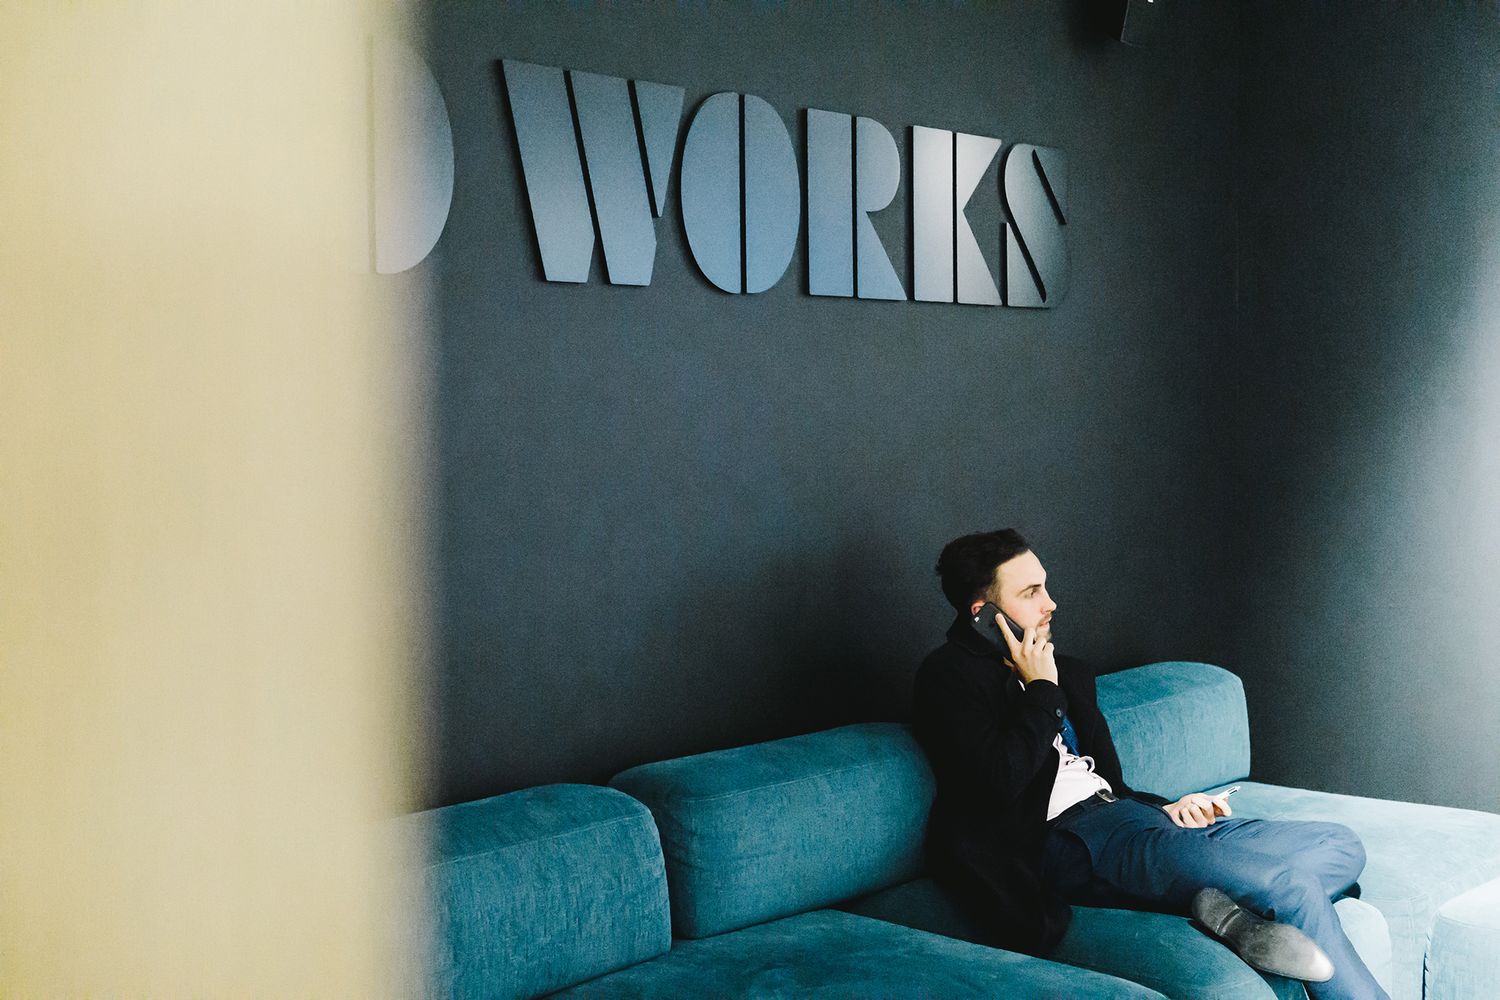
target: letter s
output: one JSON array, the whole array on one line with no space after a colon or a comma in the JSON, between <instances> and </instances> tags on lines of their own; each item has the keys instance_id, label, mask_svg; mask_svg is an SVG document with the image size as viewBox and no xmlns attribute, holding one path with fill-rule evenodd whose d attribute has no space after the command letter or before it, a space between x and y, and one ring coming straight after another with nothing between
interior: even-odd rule
<instances>
[{"instance_id":1,"label":"letter s","mask_svg":"<svg viewBox=\"0 0 1500 1000\"><path fill-rule=\"evenodd\" d=\"M1069 284L1070 261L1063 229L1067 222L1067 171L1065 155L1059 150L1018 143L1008 151L1004 168L1003 191L1008 221L1005 227L1006 306L1051 308L1065 297Z\"/></svg>"}]
</instances>

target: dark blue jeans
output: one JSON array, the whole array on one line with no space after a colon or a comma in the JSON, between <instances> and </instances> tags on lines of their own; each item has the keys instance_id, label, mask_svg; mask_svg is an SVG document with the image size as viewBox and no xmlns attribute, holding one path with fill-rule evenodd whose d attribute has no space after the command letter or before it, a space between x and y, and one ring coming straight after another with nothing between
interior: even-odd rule
<instances>
[{"instance_id":1,"label":"dark blue jeans","mask_svg":"<svg viewBox=\"0 0 1500 1000\"><path fill-rule=\"evenodd\" d=\"M1227 818L1204 828L1181 828L1160 807L1128 798L1112 803L1091 803L1080 813L1058 818L1047 837L1044 855L1044 877L1066 900L1081 905L1147 908L1187 914L1194 895L1204 887L1218 887L1242 906L1266 918L1296 925L1321 947L1333 962L1336 975L1326 983L1307 983L1312 1000L1389 1000L1344 933L1331 901L1351 888L1363 869L1366 855L1357 834L1336 823Z\"/></svg>"}]
</instances>

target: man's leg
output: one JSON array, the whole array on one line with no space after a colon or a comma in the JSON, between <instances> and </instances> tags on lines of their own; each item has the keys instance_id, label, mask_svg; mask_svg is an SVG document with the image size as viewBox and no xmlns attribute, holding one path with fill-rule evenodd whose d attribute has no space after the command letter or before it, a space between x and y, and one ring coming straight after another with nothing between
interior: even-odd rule
<instances>
[{"instance_id":1,"label":"man's leg","mask_svg":"<svg viewBox=\"0 0 1500 1000\"><path fill-rule=\"evenodd\" d=\"M1343 932L1330 898L1353 882L1364 859L1354 836L1332 824L1285 824L1248 820L1226 820L1202 829L1178 828L1163 811L1144 803L1128 801L1091 813L1073 830L1090 852L1094 877L1126 893L1185 913L1195 892L1206 887L1219 888L1241 905L1265 917L1297 926L1322 948L1335 965L1335 976L1326 983L1307 983L1307 991L1316 1000L1387 998Z\"/></svg>"},{"instance_id":2,"label":"man's leg","mask_svg":"<svg viewBox=\"0 0 1500 1000\"><path fill-rule=\"evenodd\" d=\"M1222 820L1201 831L1210 838L1223 842L1237 842L1261 853L1285 858L1317 878L1330 898L1338 898L1354 885L1365 867L1366 856L1363 844L1352 830L1338 823L1310 821L1236 820Z\"/></svg>"}]
</instances>

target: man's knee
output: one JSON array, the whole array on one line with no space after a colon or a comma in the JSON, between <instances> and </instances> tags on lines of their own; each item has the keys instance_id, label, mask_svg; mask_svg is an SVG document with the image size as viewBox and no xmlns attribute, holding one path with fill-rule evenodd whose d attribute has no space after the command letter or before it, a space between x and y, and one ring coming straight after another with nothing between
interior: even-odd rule
<instances>
[{"instance_id":1,"label":"man's knee","mask_svg":"<svg viewBox=\"0 0 1500 1000\"><path fill-rule=\"evenodd\" d=\"M1365 853L1362 841L1356 832L1343 824L1335 823L1327 823L1328 832L1327 836L1331 841L1344 846L1353 853L1357 853L1359 857L1363 858Z\"/></svg>"},{"instance_id":2,"label":"man's knee","mask_svg":"<svg viewBox=\"0 0 1500 1000\"><path fill-rule=\"evenodd\" d=\"M1268 919L1289 919L1305 912L1309 906L1327 904L1328 899L1316 877L1292 858L1254 874L1250 887L1250 905Z\"/></svg>"},{"instance_id":3,"label":"man's knee","mask_svg":"<svg viewBox=\"0 0 1500 1000\"><path fill-rule=\"evenodd\" d=\"M1320 836L1319 844L1326 850L1338 854L1355 875L1364 869L1367 859L1365 848L1359 836L1351 829L1343 824L1327 822L1317 824Z\"/></svg>"}]
</instances>

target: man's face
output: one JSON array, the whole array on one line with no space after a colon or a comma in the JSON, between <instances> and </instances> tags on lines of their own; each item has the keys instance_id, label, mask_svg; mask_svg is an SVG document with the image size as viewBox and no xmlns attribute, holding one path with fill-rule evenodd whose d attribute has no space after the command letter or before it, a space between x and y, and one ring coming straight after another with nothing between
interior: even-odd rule
<instances>
[{"instance_id":1,"label":"man's face","mask_svg":"<svg viewBox=\"0 0 1500 1000\"><path fill-rule=\"evenodd\" d=\"M1023 627L1036 627L1039 639L1050 639L1051 632L1050 623L1057 606L1045 588L1046 573L1039 560L1033 552L1027 551L999 565L996 570L995 580L986 595L988 599L996 604L1015 622ZM983 602L975 602L970 613L977 613Z\"/></svg>"}]
</instances>

